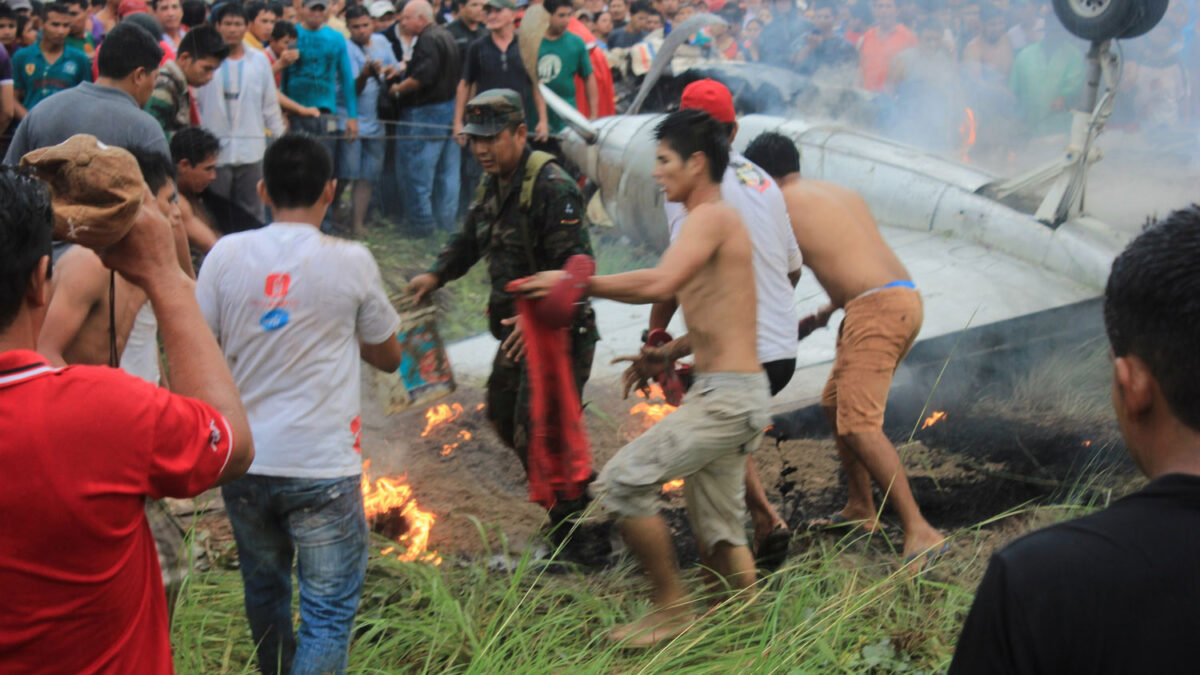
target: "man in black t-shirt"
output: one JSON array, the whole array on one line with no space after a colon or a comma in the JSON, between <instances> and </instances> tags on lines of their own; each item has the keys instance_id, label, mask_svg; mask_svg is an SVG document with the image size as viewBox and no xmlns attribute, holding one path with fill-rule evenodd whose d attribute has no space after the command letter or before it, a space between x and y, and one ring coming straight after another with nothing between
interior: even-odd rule
<instances>
[{"instance_id":1,"label":"man in black t-shirt","mask_svg":"<svg viewBox=\"0 0 1200 675\"><path fill-rule=\"evenodd\" d=\"M488 28L483 24L484 12L484 0L456 0L458 11L457 17L452 21L446 24L446 28L454 37L461 59L465 58L467 50L472 42L488 36Z\"/></svg>"},{"instance_id":2,"label":"man in black t-shirt","mask_svg":"<svg viewBox=\"0 0 1200 675\"><path fill-rule=\"evenodd\" d=\"M1200 207L1194 205L1170 215L1136 238L1114 262L1105 295L1104 312L1113 365L1113 406L1131 458L1151 482L1145 488L1092 515L1041 530L1017 540L993 556L960 636L950 673L1192 673L1200 660L1200 482L1200 336Z\"/></svg>"}]
</instances>

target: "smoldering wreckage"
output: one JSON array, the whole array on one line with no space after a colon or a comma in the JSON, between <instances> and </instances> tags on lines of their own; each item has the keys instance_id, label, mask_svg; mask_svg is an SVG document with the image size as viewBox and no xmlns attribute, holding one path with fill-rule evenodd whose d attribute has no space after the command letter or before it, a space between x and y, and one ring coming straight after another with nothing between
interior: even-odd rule
<instances>
[{"instance_id":1,"label":"smoldering wreckage","mask_svg":"<svg viewBox=\"0 0 1200 675\"><path fill-rule=\"evenodd\" d=\"M679 52L683 39L663 42L651 67L618 97L622 114L589 122L542 84L542 96L569 125L560 138L565 155L581 172L614 230L630 243L661 252L668 241L662 195L650 174L654 161L654 129L663 114L642 111L669 109L686 83L706 77L725 83L733 93L740 117L735 149L740 150L762 132L775 131L793 140L801 154L803 176L833 182L860 192L880 221L881 230L923 291L928 310L920 339L898 372L888 404L888 436L970 447L991 458L1013 459L985 437L1021 435L1008 421L966 418L962 402L983 387L998 392L1034 364L1100 334L1099 298L1112 261L1129 240L1129 233L1089 214L1085 200L1089 168L1102 157L1096 142L1113 112L1122 67L1116 41L1147 33L1164 15L1168 1L1111 0L1099 3L1054 3L1059 18L1074 35L1090 42L1086 89L1059 157L1017 175L1002 178L968 162L974 119L960 130L965 144L948 158L863 130L876 115L871 93L823 83L758 64L706 63ZM457 402L434 401L454 390L452 371L461 378L486 377L495 342L487 334L443 347L436 336L436 314L424 312L399 374L380 380L379 396L392 411L429 406L416 426L424 426L417 441L445 457L472 451L482 429L464 423L472 411ZM1047 495L1080 467L1120 461L1119 438L1093 440L1087 430L1026 428L1022 460L1013 468L1042 478L984 491L997 499L961 513L946 507L947 526L967 525L1029 499ZM428 548L437 515L420 507L405 476L371 478L369 467L362 484L372 529L396 543L378 547L378 553L401 560L442 564L443 556ZM819 331L801 343L794 382L776 398L774 425L768 434L778 441L826 436L829 430L815 401L834 354L834 331ZM647 317L603 300L595 305L605 340L598 346L592 380L618 375L609 358L637 343ZM633 404L622 431L635 435L674 410L657 390ZM793 527L805 520L793 468L785 466L775 484ZM606 565L608 528L599 526L576 536L593 541L573 562ZM684 37L720 18L702 13L687 20L671 35ZM795 289L798 303L823 296L810 274ZM680 509L669 509L673 530L688 527ZM668 497L683 484L678 480L662 488ZM935 517L940 511L937 496L927 507Z\"/></svg>"}]
</instances>

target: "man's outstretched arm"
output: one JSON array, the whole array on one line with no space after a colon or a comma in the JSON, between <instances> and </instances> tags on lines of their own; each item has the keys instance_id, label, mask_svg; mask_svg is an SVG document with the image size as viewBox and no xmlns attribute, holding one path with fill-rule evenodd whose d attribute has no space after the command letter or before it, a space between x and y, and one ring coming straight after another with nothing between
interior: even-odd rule
<instances>
[{"instance_id":1,"label":"man's outstretched arm","mask_svg":"<svg viewBox=\"0 0 1200 675\"><path fill-rule=\"evenodd\" d=\"M690 214L683 224L680 234L663 255L657 267L612 275L593 277L589 284L589 293L594 296L632 304L673 301L677 293L715 253L720 242L721 232L716 209L712 207L700 207Z\"/></svg>"}]
</instances>

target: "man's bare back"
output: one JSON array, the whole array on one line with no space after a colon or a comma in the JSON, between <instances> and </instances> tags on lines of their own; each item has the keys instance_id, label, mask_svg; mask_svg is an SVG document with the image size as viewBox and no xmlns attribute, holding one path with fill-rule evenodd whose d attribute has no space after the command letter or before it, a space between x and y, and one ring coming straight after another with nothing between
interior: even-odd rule
<instances>
[{"instance_id":1,"label":"man's bare back","mask_svg":"<svg viewBox=\"0 0 1200 675\"><path fill-rule=\"evenodd\" d=\"M825 181L802 179L796 173L779 180L794 233L805 262L829 296L834 308L841 308L850 300L869 290L897 281L910 279L908 272L883 239L866 203L856 192Z\"/></svg>"},{"instance_id":2,"label":"man's bare back","mask_svg":"<svg viewBox=\"0 0 1200 675\"><path fill-rule=\"evenodd\" d=\"M756 313L751 242L742 222L736 211L726 203L718 201L702 205L689 215L683 224L677 245L691 246L696 238L711 238L717 242L711 257L698 268L677 294L685 318L698 372L756 372L761 370L757 355L756 340Z\"/></svg>"},{"instance_id":3,"label":"man's bare back","mask_svg":"<svg viewBox=\"0 0 1200 675\"><path fill-rule=\"evenodd\" d=\"M73 364L108 365L110 360L109 271L94 252L82 246L72 246L57 263L52 281L50 305L38 341L39 352L58 365ZM116 354L122 354L139 310L148 300L143 290L116 274L115 300Z\"/></svg>"}]
</instances>

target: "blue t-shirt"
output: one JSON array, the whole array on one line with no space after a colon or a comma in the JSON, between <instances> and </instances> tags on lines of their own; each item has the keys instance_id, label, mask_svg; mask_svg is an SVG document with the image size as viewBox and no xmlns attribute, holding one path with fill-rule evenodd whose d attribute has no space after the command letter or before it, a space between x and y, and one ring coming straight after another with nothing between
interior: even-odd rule
<instances>
[{"instance_id":1,"label":"blue t-shirt","mask_svg":"<svg viewBox=\"0 0 1200 675\"><path fill-rule=\"evenodd\" d=\"M311 31L297 23L299 59L283 72L282 81L283 93L301 105L315 107L331 113L338 109L338 88L340 84L349 118L357 118L357 98L354 94L353 77L345 38L330 27L322 26L318 31Z\"/></svg>"},{"instance_id":2,"label":"blue t-shirt","mask_svg":"<svg viewBox=\"0 0 1200 675\"><path fill-rule=\"evenodd\" d=\"M350 40L346 42L353 78L357 78L368 59L380 62L384 68L399 64L388 40L379 34L372 34L368 45L362 47ZM377 116L377 101L382 89L379 77L369 77L366 82L362 91L357 97L359 136L377 136L383 134L383 127ZM337 110L341 116L346 114L345 103L340 103ZM351 87L355 86L351 80Z\"/></svg>"},{"instance_id":3,"label":"blue t-shirt","mask_svg":"<svg viewBox=\"0 0 1200 675\"><path fill-rule=\"evenodd\" d=\"M91 63L85 53L72 47L66 46L63 52L53 64L47 63L40 46L40 42L18 51L12 59L13 81L14 89L23 92L22 105L28 110L49 96L59 91L70 88L84 81L91 81Z\"/></svg>"}]
</instances>

